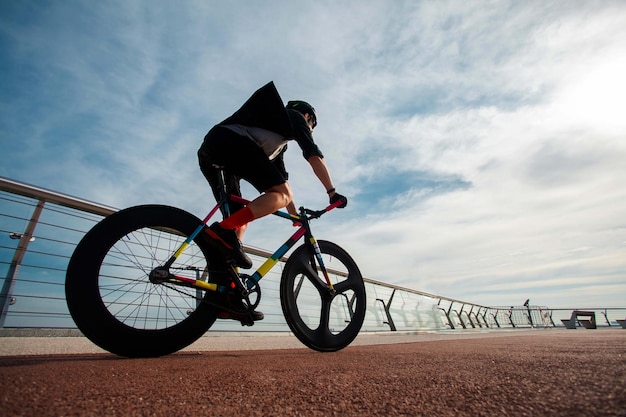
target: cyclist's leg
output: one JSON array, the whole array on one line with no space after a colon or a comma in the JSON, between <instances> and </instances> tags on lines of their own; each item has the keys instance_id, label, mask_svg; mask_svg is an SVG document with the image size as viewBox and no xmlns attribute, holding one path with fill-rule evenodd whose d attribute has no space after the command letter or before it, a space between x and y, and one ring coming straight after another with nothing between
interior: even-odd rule
<instances>
[{"instance_id":1,"label":"cyclist's leg","mask_svg":"<svg viewBox=\"0 0 626 417\"><path fill-rule=\"evenodd\" d=\"M225 186L225 190L220 189L220 170L215 165L222 166L213 161L213 157L201 148L198 152L199 163L201 171L211 187L214 196L217 202L222 198L222 193L236 195L241 197L240 182L240 178L233 174L230 170L222 169ZM244 206L238 203L230 202L229 205L229 215L241 209ZM220 207L223 217L228 217L224 210L224 207Z\"/></svg>"},{"instance_id":2,"label":"cyclist's leg","mask_svg":"<svg viewBox=\"0 0 626 417\"><path fill-rule=\"evenodd\" d=\"M253 213L256 219L265 216L285 207L292 201L293 197L291 189L288 183L284 181L284 183L273 186L268 189L260 196L251 202L248 206Z\"/></svg>"},{"instance_id":3,"label":"cyclist's leg","mask_svg":"<svg viewBox=\"0 0 626 417\"><path fill-rule=\"evenodd\" d=\"M254 201L249 206L234 212L220 223L211 225L207 232L212 239L220 243L223 249L233 256L239 266L245 268L251 267L252 263L248 256L244 252L240 242L244 230L248 223L287 205L291 200L291 192L286 181L286 173L280 169L271 161L260 147L250 139L225 128L219 126L212 129L207 135L199 153L201 158L210 163L222 166L227 174L250 182L260 192L264 194ZM215 181L210 169L205 165L209 182Z\"/></svg>"},{"instance_id":4,"label":"cyclist's leg","mask_svg":"<svg viewBox=\"0 0 626 417\"><path fill-rule=\"evenodd\" d=\"M256 188L262 195L252 201L248 207L251 211L246 210L242 213L236 213L240 210L231 210L231 218L227 218L220 224L228 229L234 230L244 227L250 221L264 216L287 206L292 199L292 193L287 181L286 174L279 169L274 162L270 161L261 148L250 139L223 127L216 127L209 132L201 149L207 154L206 162L223 166L227 176L227 187L229 186L228 178L236 178L237 186L228 191L233 194L241 195L239 188L239 179L244 179ZM209 166L205 175L211 184L218 182L214 167ZM214 192L216 187L212 185Z\"/></svg>"},{"instance_id":5,"label":"cyclist's leg","mask_svg":"<svg viewBox=\"0 0 626 417\"><path fill-rule=\"evenodd\" d=\"M229 146L227 144L236 145L241 141L241 137L233 132L227 129L216 127L211 130L207 135L203 144L198 153L200 168L203 174L210 185L216 201L220 200L224 191L229 195L242 196L240 188L240 178L232 172L232 167L238 164L230 156L238 154L237 150L238 146ZM224 207L220 207L224 219L242 209L244 205L233 202L229 202L228 207L228 213L225 212ZM245 224L235 229L238 239L241 240L247 228L247 224ZM219 177L222 173L224 177L225 190L221 190ZM244 143L250 142L248 138L244 138ZM223 167L220 169L216 168L216 165Z\"/></svg>"},{"instance_id":6,"label":"cyclist's leg","mask_svg":"<svg viewBox=\"0 0 626 417\"><path fill-rule=\"evenodd\" d=\"M249 222L272 213L287 206L292 200L292 196L291 189L286 181L281 184L275 185L267 189L263 194L252 201L245 207L222 221L220 225L223 229L240 230L246 227Z\"/></svg>"},{"instance_id":7,"label":"cyclist's leg","mask_svg":"<svg viewBox=\"0 0 626 417\"><path fill-rule=\"evenodd\" d=\"M272 213L287 206L292 200L292 194L289 186L287 182L271 187L245 207L223 220L219 225L225 229L236 230L238 236L240 241L249 223L254 220Z\"/></svg>"},{"instance_id":8,"label":"cyclist's leg","mask_svg":"<svg viewBox=\"0 0 626 417\"><path fill-rule=\"evenodd\" d=\"M229 168L236 165L232 156L237 151L232 147L233 143L244 141L249 142L246 138L242 138L227 129L217 127L212 129L206 136L204 142L198 151L198 155L200 168L211 187L216 200L221 201L225 193L240 195L239 177ZM246 269L252 267L252 262L243 249L239 238L244 230L237 234L236 228L224 230L216 223L205 230L212 242L216 243L218 249L225 255L233 258L237 265ZM223 168L225 190L221 188L220 170L216 165ZM240 209L241 205L229 201L229 211ZM222 205L222 212L225 217L226 213Z\"/></svg>"},{"instance_id":9,"label":"cyclist's leg","mask_svg":"<svg viewBox=\"0 0 626 417\"><path fill-rule=\"evenodd\" d=\"M200 167L203 174L211 186L214 197L218 202L222 197L223 190L220 189L220 182L219 178L220 174L220 170L212 163L208 161L205 157L201 156L202 151L199 151ZM240 184L240 179L236 176L227 171L221 170L224 176L225 190L226 194L231 195L235 195L241 197ZM226 211L224 206L220 207L221 212L224 219L240 210L244 207L242 204L234 202L229 202L228 207L228 214ZM245 224L236 229L236 233L239 240L241 240L247 228L247 224Z\"/></svg>"}]
</instances>

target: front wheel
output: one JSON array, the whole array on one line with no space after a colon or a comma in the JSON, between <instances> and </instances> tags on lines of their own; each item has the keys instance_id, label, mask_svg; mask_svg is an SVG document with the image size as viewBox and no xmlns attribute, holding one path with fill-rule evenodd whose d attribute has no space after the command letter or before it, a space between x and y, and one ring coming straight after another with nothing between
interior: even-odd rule
<instances>
[{"instance_id":1,"label":"front wheel","mask_svg":"<svg viewBox=\"0 0 626 417\"><path fill-rule=\"evenodd\" d=\"M334 287L334 291L330 291L318 264L314 249L310 244L301 245L289 258L285 265L281 280L280 289L281 306L288 325L297 338L308 347L323 352L337 351L349 345L359 333L366 313L366 294L363 279L358 267L348 253L334 243L326 241L318 241L320 249L329 276Z\"/></svg>"}]
</instances>

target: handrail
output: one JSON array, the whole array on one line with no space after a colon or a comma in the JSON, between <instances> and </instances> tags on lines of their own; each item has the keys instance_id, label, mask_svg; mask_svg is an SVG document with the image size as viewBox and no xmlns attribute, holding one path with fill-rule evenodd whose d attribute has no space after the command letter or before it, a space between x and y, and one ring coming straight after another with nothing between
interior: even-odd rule
<instances>
[{"instance_id":1,"label":"handrail","mask_svg":"<svg viewBox=\"0 0 626 417\"><path fill-rule=\"evenodd\" d=\"M98 215L107 216L120 210L119 209L108 206L102 204L56 192L47 189L16 181L0 176L0 190L9 192L23 196L57 204L62 206L87 212ZM466 303L462 301L438 295L420 291L364 277L364 281L376 285L381 285L392 289L396 289L422 296L436 299L440 299L474 305L484 308L486 306L482 306L472 303ZM271 252L265 250L244 245L244 250L251 254L263 257L272 256ZM286 261L287 257L283 257L280 261Z\"/></svg>"},{"instance_id":2,"label":"handrail","mask_svg":"<svg viewBox=\"0 0 626 417\"><path fill-rule=\"evenodd\" d=\"M0 277L2 285L0 327L6 318L7 309L14 322L26 316L35 327L49 327L45 323L63 319L71 323L62 291L66 263L79 239L99 217L115 213L118 209L2 177L0 179L0 215L11 230L0 230L14 239L20 240L15 244L0 243L3 259L14 259L11 263L0 260L0 264L9 271L5 277ZM484 326L491 329L525 327L561 327L560 317L556 317L556 324L552 319L554 312L578 310L593 310L602 312L608 325L615 327L616 320L626 318L626 307L570 308L551 309L544 306L490 307L425 292L364 277L368 294L368 310L363 329L371 331L388 331L390 322L399 331L419 328L438 329L449 329L473 327L478 329ZM286 328L280 309L280 302L276 301L277 310L266 312L266 319L260 331ZM280 274L278 270L265 280L268 297L277 297ZM263 249L244 246L245 251L251 255L266 258L272 254ZM382 320L377 311L377 304L384 306L386 316ZM395 292L403 299L402 303L390 303ZM53 275L52 281L45 281L40 277ZM32 238L38 239L36 243L28 245ZM51 302L56 303L54 308L48 307Z\"/></svg>"},{"instance_id":3,"label":"handrail","mask_svg":"<svg viewBox=\"0 0 626 417\"><path fill-rule=\"evenodd\" d=\"M15 194L56 204L66 207L84 211L94 214L106 216L118 211L118 209L75 197L74 197L24 183L18 182L4 177L0 177L0 190L10 192Z\"/></svg>"}]
</instances>

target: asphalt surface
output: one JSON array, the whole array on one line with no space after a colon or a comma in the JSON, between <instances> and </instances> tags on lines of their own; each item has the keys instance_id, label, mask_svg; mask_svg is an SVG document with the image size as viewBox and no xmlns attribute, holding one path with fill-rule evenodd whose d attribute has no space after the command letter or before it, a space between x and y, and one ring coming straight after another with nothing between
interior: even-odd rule
<instances>
[{"instance_id":1,"label":"asphalt surface","mask_svg":"<svg viewBox=\"0 0 626 417\"><path fill-rule=\"evenodd\" d=\"M538 330L458 332L362 335L349 348L333 353L319 353L305 348L292 336L231 334L205 337L185 350L162 358L146 359L126 359L101 351L81 337L0 337L0 416L358 416L626 416L626 332L621 329Z\"/></svg>"}]
</instances>

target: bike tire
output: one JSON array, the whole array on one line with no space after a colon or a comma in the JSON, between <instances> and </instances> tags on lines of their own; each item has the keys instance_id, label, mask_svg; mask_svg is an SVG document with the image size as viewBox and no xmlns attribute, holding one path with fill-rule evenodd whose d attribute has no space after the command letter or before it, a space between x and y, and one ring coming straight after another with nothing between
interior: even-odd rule
<instances>
[{"instance_id":1,"label":"bike tire","mask_svg":"<svg viewBox=\"0 0 626 417\"><path fill-rule=\"evenodd\" d=\"M84 236L75 249L67 268L65 290L69 311L77 326L85 336L101 348L118 355L129 357L157 357L175 352L191 344L204 334L216 320L218 311L206 303L198 302L197 297L203 295L193 288L167 286L150 282L149 273L156 267L164 264L185 239L202 222L190 213L173 207L158 205L143 205L122 210L107 217L97 224ZM197 238L170 268L173 273L196 278L199 271L208 271L209 247Z\"/></svg>"},{"instance_id":2,"label":"bike tire","mask_svg":"<svg viewBox=\"0 0 626 417\"><path fill-rule=\"evenodd\" d=\"M362 276L357 265L348 253L336 244L326 241L318 241L319 248L324 258L326 267L336 292L332 294L328 289L325 279L319 271L313 246L306 244L296 249L286 262L281 279L280 288L281 304L284 316L290 329L303 344L312 349L323 352L337 351L349 345L358 335L366 315L366 292Z\"/></svg>"}]
</instances>

